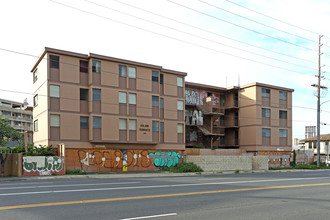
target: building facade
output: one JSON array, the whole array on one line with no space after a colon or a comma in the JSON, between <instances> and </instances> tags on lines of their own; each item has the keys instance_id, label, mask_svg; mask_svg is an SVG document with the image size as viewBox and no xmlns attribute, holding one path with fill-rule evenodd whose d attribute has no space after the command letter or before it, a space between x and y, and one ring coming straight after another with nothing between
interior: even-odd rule
<instances>
[{"instance_id":1,"label":"building facade","mask_svg":"<svg viewBox=\"0 0 330 220\"><path fill-rule=\"evenodd\" d=\"M186 146L190 148L196 147L218 149L240 149L236 152L243 152L256 155L289 155L292 148L292 89L285 88L259 83L255 83L239 87L223 88L186 82L185 92L186 108Z\"/></svg>"},{"instance_id":2,"label":"building facade","mask_svg":"<svg viewBox=\"0 0 330 220\"><path fill-rule=\"evenodd\" d=\"M34 119L34 145L60 146L65 156L67 169L82 169L90 172L153 169L157 167L175 165L182 158L182 154L185 147L184 95L185 79L186 73L165 69L159 66L125 60L91 53L87 55L49 48L45 48L44 52L31 71L33 75L34 107L33 115Z\"/></svg>"},{"instance_id":3,"label":"building facade","mask_svg":"<svg viewBox=\"0 0 330 220\"><path fill-rule=\"evenodd\" d=\"M324 135L320 135L320 154L324 156L330 154L330 145L329 147L330 139L330 134L322 134ZM301 141L303 144L303 149L306 150L312 150L314 151L314 155L317 155L317 136L316 136L305 139L301 140Z\"/></svg>"},{"instance_id":4,"label":"building facade","mask_svg":"<svg viewBox=\"0 0 330 220\"><path fill-rule=\"evenodd\" d=\"M25 144L31 144L33 143L32 134L33 130L32 121L32 107L27 106L27 103L22 103L8 100L0 99L0 117L9 119L9 124L21 134L24 138ZM15 143L8 143L12 145L9 146L15 145Z\"/></svg>"}]
</instances>

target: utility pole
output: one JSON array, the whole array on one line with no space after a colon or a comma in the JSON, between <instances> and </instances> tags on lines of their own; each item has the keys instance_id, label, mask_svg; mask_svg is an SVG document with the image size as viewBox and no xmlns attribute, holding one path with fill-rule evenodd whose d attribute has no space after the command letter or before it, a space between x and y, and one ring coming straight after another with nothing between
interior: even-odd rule
<instances>
[{"instance_id":1,"label":"utility pole","mask_svg":"<svg viewBox=\"0 0 330 220\"><path fill-rule=\"evenodd\" d=\"M327 87L321 86L321 54L322 56L321 49L321 45L322 47L321 41L322 35L319 35L318 55L318 56L318 76L317 74L318 79L318 83L316 84L312 84L313 87L317 87L317 167L320 167L320 99L321 94L320 92L321 88L324 89Z\"/></svg>"}]
</instances>

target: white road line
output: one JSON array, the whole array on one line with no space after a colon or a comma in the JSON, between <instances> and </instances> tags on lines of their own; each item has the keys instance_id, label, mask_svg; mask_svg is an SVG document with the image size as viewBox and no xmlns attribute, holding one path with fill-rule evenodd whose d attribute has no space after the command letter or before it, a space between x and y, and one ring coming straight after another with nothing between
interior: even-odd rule
<instances>
[{"instance_id":1,"label":"white road line","mask_svg":"<svg viewBox=\"0 0 330 220\"><path fill-rule=\"evenodd\" d=\"M133 184L142 183L140 182L117 182L115 183L101 183L85 184L81 184L63 185L45 185L39 186L41 185L35 186L31 186L13 187L6 187L0 188L0 190L17 189L28 189L41 188L45 188L62 187L67 187L84 186L90 186L107 185L125 184Z\"/></svg>"},{"instance_id":2,"label":"white road line","mask_svg":"<svg viewBox=\"0 0 330 220\"><path fill-rule=\"evenodd\" d=\"M77 192L96 191L100 191L121 190L136 189L157 188L164 188L177 187L192 186L213 185L237 184L248 183L272 182L291 181L304 180L325 179L330 179L329 177L321 177L319 178L303 178L281 179L274 179L258 180L244 181L228 182L224 182L202 183L198 183L176 184L159 185L139 186L125 187L103 188L82 189L62 190L46 191L28 192L8 193L4 193L0 194L0 196L24 195L38 194L53 193L58 193Z\"/></svg>"},{"instance_id":3,"label":"white road line","mask_svg":"<svg viewBox=\"0 0 330 220\"><path fill-rule=\"evenodd\" d=\"M117 220L136 220L141 219L156 218L170 216L175 216L178 214L176 213L168 213L170 214L165 214L155 215L149 216L135 217L131 218L119 219Z\"/></svg>"},{"instance_id":4,"label":"white road line","mask_svg":"<svg viewBox=\"0 0 330 220\"><path fill-rule=\"evenodd\" d=\"M206 178L204 179L200 178L202 179L197 179L198 181L209 180L219 180L230 179L234 179L232 178Z\"/></svg>"}]
</instances>

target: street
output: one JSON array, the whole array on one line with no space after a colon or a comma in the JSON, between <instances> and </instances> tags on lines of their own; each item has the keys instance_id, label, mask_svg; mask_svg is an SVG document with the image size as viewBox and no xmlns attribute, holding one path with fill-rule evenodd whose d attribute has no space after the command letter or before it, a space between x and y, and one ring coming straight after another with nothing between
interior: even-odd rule
<instances>
[{"instance_id":1,"label":"street","mask_svg":"<svg viewBox=\"0 0 330 220\"><path fill-rule=\"evenodd\" d=\"M155 176L145 177L114 178L52 179L32 181L20 181L0 182L0 219L34 219L144 219L256 219L330 219L330 171L304 171L302 172L279 172L205 175L183 176L176 177L170 176L159 177Z\"/></svg>"}]
</instances>

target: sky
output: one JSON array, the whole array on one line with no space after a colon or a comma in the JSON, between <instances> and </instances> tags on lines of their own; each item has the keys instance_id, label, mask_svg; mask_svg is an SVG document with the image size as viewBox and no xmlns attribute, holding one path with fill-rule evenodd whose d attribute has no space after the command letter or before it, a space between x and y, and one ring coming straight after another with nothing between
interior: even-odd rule
<instances>
[{"instance_id":1,"label":"sky","mask_svg":"<svg viewBox=\"0 0 330 220\"><path fill-rule=\"evenodd\" d=\"M294 89L293 98L293 138L304 138L305 126L316 125L317 107L316 89L310 86L317 82L318 64L318 45L319 35L324 35L321 39L321 59L322 85L329 86L330 60L330 29L328 23L330 19L330 0L159 0L34 0L28 1L18 0L0 1L0 59L2 63L0 85L0 98L22 102L26 97L32 106L32 75L30 71L45 47L49 47L86 54L93 53L162 66L164 68L188 73L186 81L222 87L235 86L258 82ZM328 125L321 125L321 134L330 133L330 96L324 89L321 100L321 122Z\"/></svg>"}]
</instances>

